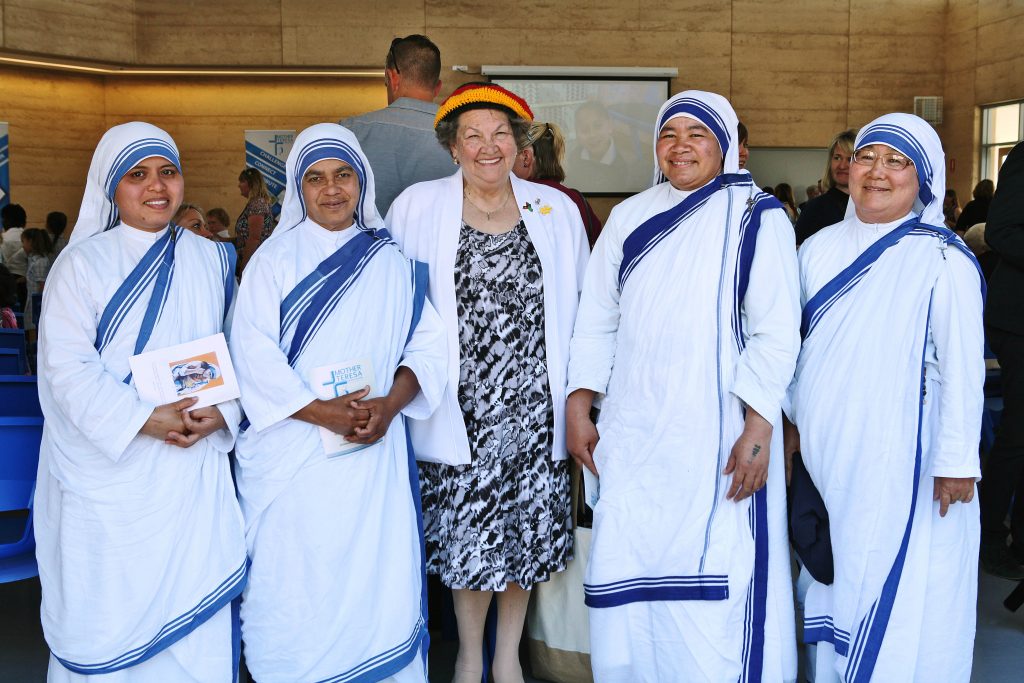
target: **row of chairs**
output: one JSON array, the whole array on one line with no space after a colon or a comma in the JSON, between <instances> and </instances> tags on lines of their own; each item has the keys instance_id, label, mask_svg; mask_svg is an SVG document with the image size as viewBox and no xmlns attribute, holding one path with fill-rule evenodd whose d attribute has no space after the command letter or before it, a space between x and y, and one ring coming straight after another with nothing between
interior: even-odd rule
<instances>
[{"instance_id":1,"label":"row of chairs","mask_svg":"<svg viewBox=\"0 0 1024 683\"><path fill-rule=\"evenodd\" d=\"M23 375L29 373L29 365L25 333L24 329L12 329L2 328L0 332L0 375Z\"/></svg>"},{"instance_id":2,"label":"row of chairs","mask_svg":"<svg viewBox=\"0 0 1024 683\"><path fill-rule=\"evenodd\" d=\"M0 444L4 444L0 452L0 583L23 580L37 575L33 526L33 502L43 422L35 376L9 372L0 366ZM18 350L0 349L0 364L9 355L3 352Z\"/></svg>"}]
</instances>

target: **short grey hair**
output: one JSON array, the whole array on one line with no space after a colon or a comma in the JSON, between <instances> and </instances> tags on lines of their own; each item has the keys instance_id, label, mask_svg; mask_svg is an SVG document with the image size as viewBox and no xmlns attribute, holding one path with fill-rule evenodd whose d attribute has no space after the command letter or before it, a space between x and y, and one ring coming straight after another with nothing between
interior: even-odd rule
<instances>
[{"instance_id":1,"label":"short grey hair","mask_svg":"<svg viewBox=\"0 0 1024 683\"><path fill-rule=\"evenodd\" d=\"M517 147L520 150L529 145L529 134L531 122L510 113L508 109L500 106L484 106L482 107L473 107L473 109L480 109L484 108L505 114L508 118ZM471 109L461 109L457 116L447 118L438 123L435 129L436 137L439 143L446 151L450 151L457 139L459 120L462 114Z\"/></svg>"}]
</instances>

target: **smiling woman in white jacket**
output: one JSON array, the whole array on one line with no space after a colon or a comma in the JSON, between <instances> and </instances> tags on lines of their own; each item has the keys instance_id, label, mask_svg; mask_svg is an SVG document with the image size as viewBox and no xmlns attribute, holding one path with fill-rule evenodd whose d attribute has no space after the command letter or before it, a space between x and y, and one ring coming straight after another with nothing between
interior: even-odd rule
<instances>
[{"instance_id":1,"label":"smiling woman in white jacket","mask_svg":"<svg viewBox=\"0 0 1024 683\"><path fill-rule=\"evenodd\" d=\"M493 592L498 592L499 626L493 669L496 681L522 681L517 649L531 585L564 568L571 551L567 454L565 446L564 409L569 347L588 252L587 241L578 210L560 191L511 176L511 169L533 116L525 101L493 84L470 84L457 89L440 108L435 125L441 143L461 168L451 177L413 185L394 201L385 223L408 257L429 264L430 274L428 297L448 329L449 377L441 405L429 419L409 422L420 470L429 570L454 590L460 640L455 681L480 681L483 622Z\"/></svg>"}]
</instances>

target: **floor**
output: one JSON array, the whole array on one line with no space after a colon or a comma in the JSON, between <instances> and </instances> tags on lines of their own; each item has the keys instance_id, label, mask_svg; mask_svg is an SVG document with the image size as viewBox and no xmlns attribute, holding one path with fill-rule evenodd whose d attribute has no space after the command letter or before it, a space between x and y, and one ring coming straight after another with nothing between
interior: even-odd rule
<instances>
[{"instance_id":1,"label":"floor","mask_svg":"<svg viewBox=\"0 0 1024 683\"><path fill-rule=\"evenodd\" d=\"M994 578L983 574L980 581L977 635L972 683L1020 683L1024 669L1024 608L1015 614L1002 607L1002 601L1015 586L1014 582ZM36 579L0 585L0 680L4 683L35 683L44 681L48 655L38 618L39 586ZM454 642L443 640L438 632L432 635L430 667L432 682L439 683L450 681L456 646ZM527 683L544 683L528 677Z\"/></svg>"}]
</instances>

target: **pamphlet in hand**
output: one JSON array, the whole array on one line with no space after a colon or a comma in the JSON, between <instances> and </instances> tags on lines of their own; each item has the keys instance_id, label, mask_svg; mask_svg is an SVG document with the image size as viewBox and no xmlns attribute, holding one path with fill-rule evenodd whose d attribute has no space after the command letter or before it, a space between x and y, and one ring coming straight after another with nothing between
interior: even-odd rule
<instances>
[{"instance_id":1,"label":"pamphlet in hand","mask_svg":"<svg viewBox=\"0 0 1024 683\"><path fill-rule=\"evenodd\" d=\"M320 366L311 370L309 376L309 383L312 390L321 400L328 400L359 391L369 385L370 391L366 398L376 397L373 366L369 358ZM339 456L366 448L368 444L353 443L346 441L344 437L324 427L320 427L319 431L325 454L329 457Z\"/></svg>"},{"instance_id":2,"label":"pamphlet in hand","mask_svg":"<svg viewBox=\"0 0 1024 683\"><path fill-rule=\"evenodd\" d=\"M199 400L188 410L194 410L237 398L241 395L223 332L185 343L149 351L130 357L129 363L136 389L141 399L156 405L171 403L187 397L196 396Z\"/></svg>"}]
</instances>

